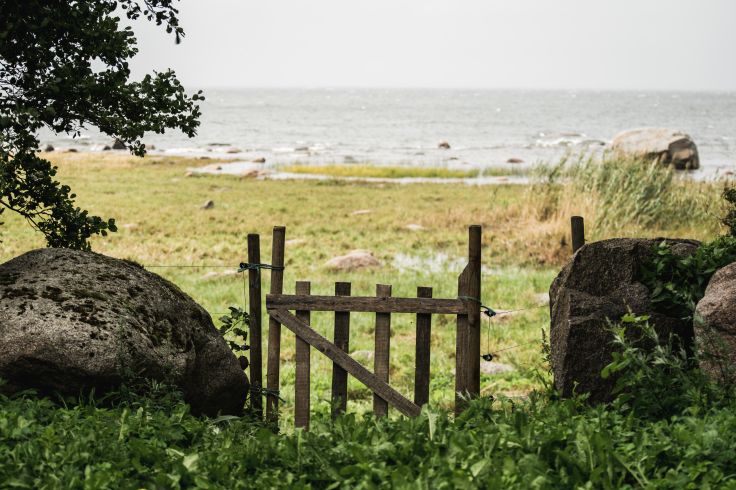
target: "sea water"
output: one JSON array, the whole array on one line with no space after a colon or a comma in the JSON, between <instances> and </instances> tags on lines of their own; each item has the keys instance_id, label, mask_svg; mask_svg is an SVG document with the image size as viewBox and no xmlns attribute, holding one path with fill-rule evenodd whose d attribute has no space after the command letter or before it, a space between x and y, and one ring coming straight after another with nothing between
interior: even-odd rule
<instances>
[{"instance_id":1,"label":"sea water","mask_svg":"<svg viewBox=\"0 0 736 490\"><path fill-rule=\"evenodd\" d=\"M145 143L156 148L155 152L176 155L226 156L242 160L265 158L268 163L408 165L415 166L443 166L465 168L510 167L509 159L522 160L521 166L554 161L567 153L594 152L604 148L619 131L641 127L665 127L685 131L692 136L699 148L702 166L707 170L726 171L736 168L736 93L556 91L357 89L262 89L222 90L205 90L200 129L192 140L175 131L145 136ZM96 151L111 143L110 138L88 130L77 138L45 132L40 134L42 145L49 143L60 149L73 147L81 151ZM437 147L444 140L451 146L448 150Z\"/></svg>"}]
</instances>

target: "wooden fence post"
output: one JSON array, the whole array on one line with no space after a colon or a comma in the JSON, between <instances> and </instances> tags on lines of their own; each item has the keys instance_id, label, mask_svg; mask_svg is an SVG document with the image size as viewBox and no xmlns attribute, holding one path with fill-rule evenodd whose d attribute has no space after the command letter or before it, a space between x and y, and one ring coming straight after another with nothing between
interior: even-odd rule
<instances>
[{"instance_id":1,"label":"wooden fence post","mask_svg":"<svg viewBox=\"0 0 736 490\"><path fill-rule=\"evenodd\" d=\"M347 408L347 391L348 373L341 367L333 362L332 385L332 417L335 418L341 413L345 413ZM334 330L334 343L338 348L347 353L349 348L349 338L350 312L345 312L335 311ZM335 282L335 292L336 296L351 296L351 283L347 282Z\"/></svg>"},{"instance_id":2,"label":"wooden fence post","mask_svg":"<svg viewBox=\"0 0 736 490\"><path fill-rule=\"evenodd\" d=\"M254 268L248 270L249 302L249 332L250 354L250 381L252 389L250 394L252 410L261 418L263 414L262 397L263 378L262 373L262 313L261 270ZM260 264L260 242L258 234L249 234L247 238L248 253L248 262L252 264Z\"/></svg>"},{"instance_id":3,"label":"wooden fence post","mask_svg":"<svg viewBox=\"0 0 736 490\"><path fill-rule=\"evenodd\" d=\"M390 345L390 335L391 313L376 313L375 322L375 340L374 363L374 373L377 378L384 382L388 383L389 379ZM388 402L375 393L373 394L373 411L376 416L386 416L388 412ZM376 285L376 297L390 297L392 294L392 285Z\"/></svg>"},{"instance_id":4,"label":"wooden fence post","mask_svg":"<svg viewBox=\"0 0 736 490\"><path fill-rule=\"evenodd\" d=\"M310 345L297 335L296 338L296 362L295 385L295 427L309 429L310 417ZM307 281L296 281L296 294L305 295L310 295L311 284ZM296 316L306 324L310 324L310 311L296 311Z\"/></svg>"},{"instance_id":5,"label":"wooden fence post","mask_svg":"<svg viewBox=\"0 0 736 490\"><path fill-rule=\"evenodd\" d=\"M572 216L571 219L572 248L573 254L585 244L584 218L579 216Z\"/></svg>"},{"instance_id":6,"label":"wooden fence post","mask_svg":"<svg viewBox=\"0 0 736 490\"><path fill-rule=\"evenodd\" d=\"M481 227L473 224L469 229L469 257L468 264L461 274L458 281L458 296L464 300L467 306L467 314L458 314L457 319L456 354L455 413L459 414L464 408L464 396L478 396L480 392L480 307L481 285Z\"/></svg>"},{"instance_id":7,"label":"wooden fence post","mask_svg":"<svg viewBox=\"0 0 736 490\"><path fill-rule=\"evenodd\" d=\"M273 423L278 423L278 394L280 387L280 357L281 325L274 317L269 317L267 376L267 388L271 393L267 395L267 402L266 406L267 420ZM272 259L271 263L276 269L271 270L271 277L270 294L279 294L283 293L283 272L285 245L285 227L277 226L273 229L272 252Z\"/></svg>"},{"instance_id":8,"label":"wooden fence post","mask_svg":"<svg viewBox=\"0 0 736 490\"><path fill-rule=\"evenodd\" d=\"M472 225L469 230L469 259L468 296L477 299L477 303L471 301L468 316L468 336L469 344L468 353L469 357L468 380L468 391L470 395L476 397L480 395L480 360L481 326L480 309L481 287L481 236L482 230L480 225Z\"/></svg>"},{"instance_id":9,"label":"wooden fence post","mask_svg":"<svg viewBox=\"0 0 736 490\"><path fill-rule=\"evenodd\" d=\"M416 405L421 406L429 402L430 374L430 357L431 335L431 314L416 314L416 344L415 367L414 402ZM432 298L433 291L431 287L418 287L417 292L417 297L424 298Z\"/></svg>"}]
</instances>

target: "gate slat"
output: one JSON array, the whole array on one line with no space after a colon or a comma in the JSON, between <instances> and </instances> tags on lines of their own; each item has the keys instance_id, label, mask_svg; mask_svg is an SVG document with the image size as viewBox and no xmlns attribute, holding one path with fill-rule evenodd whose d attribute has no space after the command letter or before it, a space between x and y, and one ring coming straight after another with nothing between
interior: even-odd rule
<instances>
[{"instance_id":1,"label":"gate slat","mask_svg":"<svg viewBox=\"0 0 736 490\"><path fill-rule=\"evenodd\" d=\"M464 409L465 400L468 390L468 349L469 345L467 305L466 300L466 313L457 315L456 344L456 361L455 392L455 413L458 414ZM458 296L468 296L468 267L466 266L458 280Z\"/></svg>"},{"instance_id":2,"label":"gate slat","mask_svg":"<svg viewBox=\"0 0 736 490\"><path fill-rule=\"evenodd\" d=\"M297 318L286 310L275 309L269 311L269 315L281 324L285 326L312 346L318 350L373 391L378 394L405 415L414 417L420 415L421 409L394 389L371 373L359 363L353 359L349 355L315 331L307 324Z\"/></svg>"},{"instance_id":3,"label":"gate slat","mask_svg":"<svg viewBox=\"0 0 736 490\"><path fill-rule=\"evenodd\" d=\"M295 384L295 427L300 427L308 430L310 422L310 348L309 344L296 334L296 361ZM309 295L311 288L311 284L307 281L296 281L296 293L300 294ZM310 311L297 311L295 316L304 323L310 324Z\"/></svg>"},{"instance_id":4,"label":"gate slat","mask_svg":"<svg viewBox=\"0 0 736 490\"><path fill-rule=\"evenodd\" d=\"M296 295L268 294L266 298L267 309L326 311L361 312L403 313L458 314L467 314L467 306L461 299L429 298L412 298L394 297L380 298L373 296L365 297L357 296L353 297L325 296L314 295L310 296Z\"/></svg>"},{"instance_id":5,"label":"gate slat","mask_svg":"<svg viewBox=\"0 0 736 490\"><path fill-rule=\"evenodd\" d=\"M341 413L345 413L347 409L347 395L348 373L337 363L333 363L332 386L332 417L335 417ZM335 310L334 331L334 345L346 353L348 352L349 342L350 312ZM351 293L351 283L347 282L337 282L335 285L335 292L336 296L349 296Z\"/></svg>"},{"instance_id":6,"label":"gate slat","mask_svg":"<svg viewBox=\"0 0 736 490\"><path fill-rule=\"evenodd\" d=\"M421 406L429 402L430 376L431 318L431 314L416 314L416 345L415 370L414 403ZM416 296L424 298L431 298L433 294L432 287L418 287Z\"/></svg>"},{"instance_id":7,"label":"gate slat","mask_svg":"<svg viewBox=\"0 0 736 490\"><path fill-rule=\"evenodd\" d=\"M391 313L376 313L375 324L375 341L374 364L374 373L377 378L388 384L389 378L390 338ZM376 416L386 416L388 412L388 402L375 393L373 394L373 411ZM392 293L392 286L380 284L376 286L376 297L390 297Z\"/></svg>"}]
</instances>

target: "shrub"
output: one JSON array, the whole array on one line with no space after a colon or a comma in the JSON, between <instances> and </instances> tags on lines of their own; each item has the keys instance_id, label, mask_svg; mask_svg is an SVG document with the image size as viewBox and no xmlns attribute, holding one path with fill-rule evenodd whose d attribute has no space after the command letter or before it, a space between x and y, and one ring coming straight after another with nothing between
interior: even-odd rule
<instances>
[{"instance_id":1,"label":"shrub","mask_svg":"<svg viewBox=\"0 0 736 490\"><path fill-rule=\"evenodd\" d=\"M624 412L632 412L639 418L661 419L689 412L706 410L729 396L728 390L713 383L698 369L693 367L698 363L690 357L678 338L672 336L662 340L653 327L649 324L647 316L637 316L629 314L624 316L619 324L612 327L615 349L612 353L613 360L602 372L603 379L616 374L614 409Z\"/></svg>"}]
</instances>

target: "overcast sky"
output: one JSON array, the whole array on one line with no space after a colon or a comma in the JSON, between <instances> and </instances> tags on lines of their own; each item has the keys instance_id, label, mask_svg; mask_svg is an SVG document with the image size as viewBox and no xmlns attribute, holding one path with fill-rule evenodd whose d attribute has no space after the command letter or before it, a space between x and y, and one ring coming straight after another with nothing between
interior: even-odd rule
<instances>
[{"instance_id":1,"label":"overcast sky","mask_svg":"<svg viewBox=\"0 0 736 490\"><path fill-rule=\"evenodd\" d=\"M135 24L141 51L133 65L136 76L153 69L174 68L188 88L239 87L405 87L671 90L736 90L736 0L296 0L181 0L181 22L188 36L178 46L161 31L143 22Z\"/></svg>"}]
</instances>

